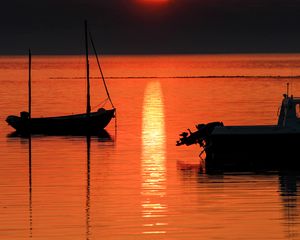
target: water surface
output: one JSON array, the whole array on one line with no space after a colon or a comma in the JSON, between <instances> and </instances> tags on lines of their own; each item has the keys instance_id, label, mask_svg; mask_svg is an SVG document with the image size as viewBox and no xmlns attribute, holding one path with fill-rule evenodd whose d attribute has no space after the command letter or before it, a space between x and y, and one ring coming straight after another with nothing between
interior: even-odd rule
<instances>
[{"instance_id":1,"label":"water surface","mask_svg":"<svg viewBox=\"0 0 300 240\"><path fill-rule=\"evenodd\" d=\"M6 56L0 58L0 115L1 119L0 132L0 239L6 239L216 239L300 239L300 222L298 198L299 175L289 173L228 173L216 175L198 174L199 146L175 147L179 133L199 123L213 121L222 121L227 125L276 124L278 108L288 81L294 95L300 95L300 55L189 55L183 56L106 56L102 58L103 68L114 104L117 108L117 132L114 121L106 128L112 139L60 136L34 136L30 139L6 136L13 131L4 121L7 115L16 114L27 109L27 57L16 57ZM32 113L34 117L85 112L85 60L83 56L33 56ZM95 62L91 59L92 91L92 106L95 110L106 97Z\"/></svg>"}]
</instances>

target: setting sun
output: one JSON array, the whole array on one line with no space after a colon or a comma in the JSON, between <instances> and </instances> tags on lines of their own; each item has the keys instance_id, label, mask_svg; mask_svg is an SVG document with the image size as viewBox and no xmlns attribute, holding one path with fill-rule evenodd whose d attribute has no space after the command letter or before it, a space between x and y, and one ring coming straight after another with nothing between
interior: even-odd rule
<instances>
[{"instance_id":1,"label":"setting sun","mask_svg":"<svg viewBox=\"0 0 300 240\"><path fill-rule=\"evenodd\" d=\"M169 0L135 0L139 3L152 4L163 4L168 3L171 1Z\"/></svg>"}]
</instances>

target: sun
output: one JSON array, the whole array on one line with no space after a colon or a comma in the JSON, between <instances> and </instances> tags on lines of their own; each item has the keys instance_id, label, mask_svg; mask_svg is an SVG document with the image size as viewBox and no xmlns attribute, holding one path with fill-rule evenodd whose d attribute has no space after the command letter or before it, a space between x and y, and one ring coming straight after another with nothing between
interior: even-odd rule
<instances>
[{"instance_id":1,"label":"sun","mask_svg":"<svg viewBox=\"0 0 300 240\"><path fill-rule=\"evenodd\" d=\"M139 3L146 4L165 4L170 2L172 0L135 0Z\"/></svg>"}]
</instances>

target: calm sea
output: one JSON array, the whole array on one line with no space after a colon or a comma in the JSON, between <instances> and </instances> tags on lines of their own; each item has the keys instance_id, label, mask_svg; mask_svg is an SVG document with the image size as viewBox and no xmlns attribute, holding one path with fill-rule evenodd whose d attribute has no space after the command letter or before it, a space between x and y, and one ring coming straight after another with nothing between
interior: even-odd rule
<instances>
[{"instance_id":1,"label":"calm sea","mask_svg":"<svg viewBox=\"0 0 300 240\"><path fill-rule=\"evenodd\" d=\"M276 124L278 107L286 88L286 82L290 82L290 92L300 97L300 55L191 55L186 56L106 56L101 59L104 72L113 102L117 109L117 122L112 121L107 128L110 139L61 136L33 136L30 143L28 139L8 136L14 130L5 123L5 116L27 110L27 57L0 57L0 224L0 239L121 239L300 239L300 196L300 175L293 173L227 173L216 175L198 173L198 168L200 148L196 145L188 147L175 147L179 134L188 128L195 129L195 124L221 120L227 125ZM78 113L85 111L85 60L83 56L33 56L32 87L32 113L33 117ZM106 98L95 60L91 59L91 72L92 108L97 109Z\"/></svg>"}]
</instances>

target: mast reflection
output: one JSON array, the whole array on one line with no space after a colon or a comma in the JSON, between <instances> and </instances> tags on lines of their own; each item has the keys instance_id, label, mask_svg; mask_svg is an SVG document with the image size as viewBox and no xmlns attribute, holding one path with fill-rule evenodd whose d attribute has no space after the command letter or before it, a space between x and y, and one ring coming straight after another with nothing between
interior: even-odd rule
<instances>
[{"instance_id":1,"label":"mast reflection","mask_svg":"<svg viewBox=\"0 0 300 240\"><path fill-rule=\"evenodd\" d=\"M166 188L166 177L165 154L165 133L164 112L164 108L160 83L157 81L155 82L151 82L147 85L144 96L142 132L142 178L142 213L145 230L142 232L145 234L163 234L167 232L164 229L167 224L164 219L166 217L167 205L165 202Z\"/></svg>"},{"instance_id":2,"label":"mast reflection","mask_svg":"<svg viewBox=\"0 0 300 240\"><path fill-rule=\"evenodd\" d=\"M31 142L31 136L29 136L28 141L28 149L29 171L29 238L32 238L33 225L32 212L32 159Z\"/></svg>"},{"instance_id":3,"label":"mast reflection","mask_svg":"<svg viewBox=\"0 0 300 240\"><path fill-rule=\"evenodd\" d=\"M90 222L90 151L91 137L89 136L86 137L87 151L87 176L86 193L86 239L88 240L90 236L90 227L91 229Z\"/></svg>"},{"instance_id":4,"label":"mast reflection","mask_svg":"<svg viewBox=\"0 0 300 240\"><path fill-rule=\"evenodd\" d=\"M90 210L91 212L91 178L91 145L92 137L95 141L95 139L100 142L104 142L106 143L111 142L113 145L115 140L114 140L106 130L101 130L101 132L97 132L97 134L93 135L87 135L86 138L86 152L87 156L86 171L86 203L85 207L86 219L86 239L89 240L91 237L91 215Z\"/></svg>"}]
</instances>

